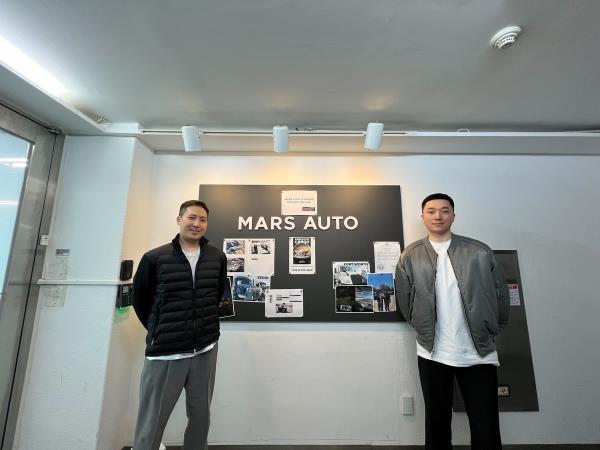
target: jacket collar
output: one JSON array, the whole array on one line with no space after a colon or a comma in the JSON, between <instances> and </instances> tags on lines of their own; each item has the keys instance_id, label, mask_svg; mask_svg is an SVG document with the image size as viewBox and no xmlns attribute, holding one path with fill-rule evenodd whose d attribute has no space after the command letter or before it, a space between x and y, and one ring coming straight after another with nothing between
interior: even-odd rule
<instances>
[{"instance_id":1,"label":"jacket collar","mask_svg":"<svg viewBox=\"0 0 600 450\"><path fill-rule=\"evenodd\" d=\"M179 233L173 238L172 243L176 249L182 250L179 241L180 234ZM203 236L200 241L200 248L202 249L206 243L210 242L209 241L206 237Z\"/></svg>"},{"instance_id":2,"label":"jacket collar","mask_svg":"<svg viewBox=\"0 0 600 450\"><path fill-rule=\"evenodd\" d=\"M434 249L429 239L429 236L425 236L422 240L424 246L431 261L434 266L437 262L437 254ZM448 254L454 251L457 245L457 241L461 240L461 236L451 233L451 241L448 250Z\"/></svg>"}]
</instances>

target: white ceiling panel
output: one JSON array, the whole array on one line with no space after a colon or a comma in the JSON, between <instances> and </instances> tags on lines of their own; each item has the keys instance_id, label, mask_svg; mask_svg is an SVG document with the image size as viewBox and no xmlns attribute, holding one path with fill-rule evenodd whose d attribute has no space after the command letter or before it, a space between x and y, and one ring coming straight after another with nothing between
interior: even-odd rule
<instances>
[{"instance_id":1,"label":"white ceiling panel","mask_svg":"<svg viewBox=\"0 0 600 450\"><path fill-rule=\"evenodd\" d=\"M0 22L0 37L11 43L60 80L66 90L60 100L90 115L92 123L101 116L109 123L136 123L146 129L175 129L186 124L198 125L202 130L268 130L278 123L302 130L363 130L369 121L385 122L385 130L448 131L570 131L599 129L600 80L600 3L596 0L452 0L436 1L414 0L335 0L319 2L283 0L179 1L137 0L75 1L3 0ZM72 122L41 107L39 114L47 123L77 134L98 134L97 128L76 120ZM493 50L488 41L495 32L506 25L520 25L524 30L518 42L508 50ZM0 76L0 95L18 103L21 93ZM165 148L158 138L145 139L159 151ZM25 105L36 115L35 102Z\"/></svg>"}]
</instances>

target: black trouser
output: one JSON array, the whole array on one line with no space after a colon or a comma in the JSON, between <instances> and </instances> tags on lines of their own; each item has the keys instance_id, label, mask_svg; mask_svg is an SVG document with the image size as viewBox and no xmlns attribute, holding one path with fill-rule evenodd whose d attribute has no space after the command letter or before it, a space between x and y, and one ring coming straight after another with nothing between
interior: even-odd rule
<instances>
[{"instance_id":1,"label":"black trouser","mask_svg":"<svg viewBox=\"0 0 600 450\"><path fill-rule=\"evenodd\" d=\"M420 378L425 404L425 416L426 450L443 450L452 449L451 438L451 427L454 381L455 376L462 393L469 421L471 436L471 448L479 450L501 450L497 390L497 371L496 366L489 364L482 364L469 367L454 367L419 357L418 364Z\"/></svg>"}]
</instances>

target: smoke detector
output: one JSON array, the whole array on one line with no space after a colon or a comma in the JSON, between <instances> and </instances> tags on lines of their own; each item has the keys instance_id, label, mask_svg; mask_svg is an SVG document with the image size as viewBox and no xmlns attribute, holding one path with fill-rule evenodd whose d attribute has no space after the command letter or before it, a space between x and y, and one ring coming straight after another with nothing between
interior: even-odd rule
<instances>
[{"instance_id":1,"label":"smoke detector","mask_svg":"<svg viewBox=\"0 0 600 450\"><path fill-rule=\"evenodd\" d=\"M522 30L519 26L509 26L504 28L499 31L491 38L490 43L491 46L496 49L508 49L515 43L519 36Z\"/></svg>"}]
</instances>

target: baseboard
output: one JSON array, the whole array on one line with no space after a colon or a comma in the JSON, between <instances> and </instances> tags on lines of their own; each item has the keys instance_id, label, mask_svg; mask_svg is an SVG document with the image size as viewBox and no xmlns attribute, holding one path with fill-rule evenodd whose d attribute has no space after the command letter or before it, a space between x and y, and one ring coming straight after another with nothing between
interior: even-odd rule
<instances>
[{"instance_id":1,"label":"baseboard","mask_svg":"<svg viewBox=\"0 0 600 450\"><path fill-rule=\"evenodd\" d=\"M382 446L360 445L260 445L209 445L209 450L423 450L424 446L415 445L403 446ZM503 450L600 450L600 444L514 444L512 445L503 445ZM471 446L454 446L454 450L469 450ZM182 450L183 446L167 446L167 450ZM130 450L132 447L124 447L123 450Z\"/></svg>"}]
</instances>

